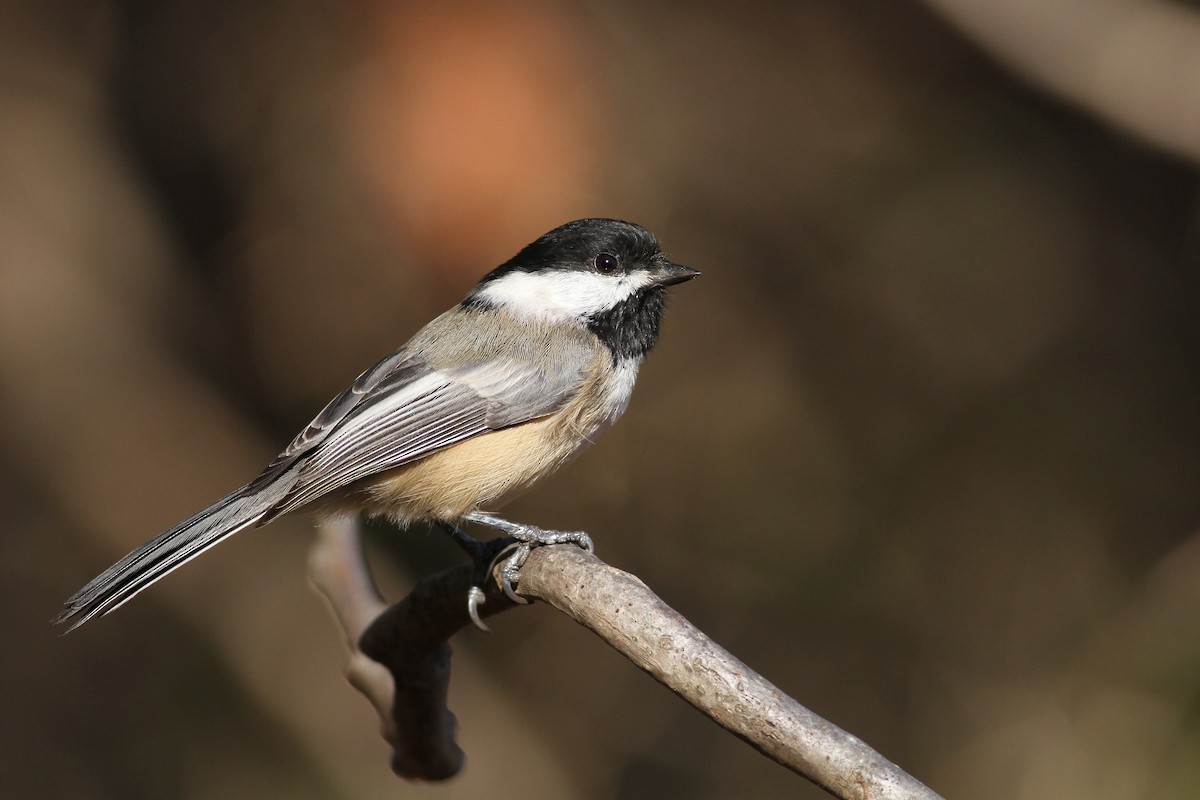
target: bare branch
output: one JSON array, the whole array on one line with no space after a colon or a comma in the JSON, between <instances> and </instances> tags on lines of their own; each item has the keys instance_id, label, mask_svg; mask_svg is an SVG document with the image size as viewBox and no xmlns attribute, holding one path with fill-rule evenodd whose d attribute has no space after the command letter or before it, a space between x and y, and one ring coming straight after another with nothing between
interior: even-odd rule
<instances>
[{"instance_id":1,"label":"bare branch","mask_svg":"<svg viewBox=\"0 0 1200 800\"><path fill-rule=\"evenodd\" d=\"M637 577L609 566L577 547L560 546L535 549L522 569L519 591L525 596L546 601L592 631L693 706L767 756L840 797L879 800L933 800L939 796L853 736L807 710L719 646L662 601ZM353 650L347 676L374 704L383 723L384 737L394 746L393 769L404 777L437 780L451 777L461 769L463 756L454 739L454 719L445 704L450 671L449 637L469 623L465 601L473 573L469 564L424 578L401 603L384 610L364 563L354 523L348 520L324 527L310 561L314 582L331 603ZM515 606L493 585L480 612L489 616Z\"/></svg>"},{"instance_id":2,"label":"bare branch","mask_svg":"<svg viewBox=\"0 0 1200 800\"><path fill-rule=\"evenodd\" d=\"M938 798L936 794L855 737L809 711L723 649L653 593L639 578L608 565L576 547L546 547L535 550L522 570L518 592L548 602L594 633L710 718L769 757L842 798Z\"/></svg>"}]
</instances>

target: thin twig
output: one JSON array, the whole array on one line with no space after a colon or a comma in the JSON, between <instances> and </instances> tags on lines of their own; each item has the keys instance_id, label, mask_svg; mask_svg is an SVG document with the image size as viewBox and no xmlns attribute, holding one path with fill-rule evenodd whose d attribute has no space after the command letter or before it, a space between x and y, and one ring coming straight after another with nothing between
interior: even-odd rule
<instances>
[{"instance_id":1,"label":"thin twig","mask_svg":"<svg viewBox=\"0 0 1200 800\"><path fill-rule=\"evenodd\" d=\"M548 547L536 549L522 570L518 592L550 603L601 638L707 716L772 759L842 798L922 798L930 800L939 796L857 738L808 710L727 652L654 594L639 578L609 565L575 547Z\"/></svg>"},{"instance_id":2,"label":"thin twig","mask_svg":"<svg viewBox=\"0 0 1200 800\"><path fill-rule=\"evenodd\" d=\"M538 547L523 567L518 592L528 597L544 600L596 634L710 718L774 760L840 797L867 800L935 800L939 796L856 738L803 707L715 643L655 595L640 579L606 564L575 546ZM324 525L309 562L313 581L329 601L353 651L348 670L349 681L369 698L381 717L384 737L394 746L393 769L403 777L430 780L448 779L462 769L463 755L454 740L454 718L445 704L450 674L450 636L469 623L465 602L473 571L469 564L422 579L402 602L385 610L367 570L353 520ZM480 614L489 616L515 606L492 584Z\"/></svg>"}]
</instances>

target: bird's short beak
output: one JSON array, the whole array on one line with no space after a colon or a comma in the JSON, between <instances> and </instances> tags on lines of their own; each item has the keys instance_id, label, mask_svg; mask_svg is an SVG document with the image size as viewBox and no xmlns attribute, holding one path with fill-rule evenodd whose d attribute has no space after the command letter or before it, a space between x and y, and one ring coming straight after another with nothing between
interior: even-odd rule
<instances>
[{"instance_id":1,"label":"bird's short beak","mask_svg":"<svg viewBox=\"0 0 1200 800\"><path fill-rule=\"evenodd\" d=\"M700 272L689 267L669 262L666 262L659 265L656 271L656 281L659 285L666 286L682 283L700 275Z\"/></svg>"}]
</instances>

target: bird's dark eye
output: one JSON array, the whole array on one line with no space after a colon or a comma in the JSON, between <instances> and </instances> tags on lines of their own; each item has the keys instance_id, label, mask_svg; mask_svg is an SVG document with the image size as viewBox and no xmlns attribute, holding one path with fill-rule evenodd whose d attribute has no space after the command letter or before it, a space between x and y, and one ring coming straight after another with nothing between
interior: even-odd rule
<instances>
[{"instance_id":1,"label":"bird's dark eye","mask_svg":"<svg viewBox=\"0 0 1200 800\"><path fill-rule=\"evenodd\" d=\"M602 274L610 274L614 272L618 269L619 263L617 257L609 253L601 253L595 257L594 263L596 270Z\"/></svg>"}]
</instances>

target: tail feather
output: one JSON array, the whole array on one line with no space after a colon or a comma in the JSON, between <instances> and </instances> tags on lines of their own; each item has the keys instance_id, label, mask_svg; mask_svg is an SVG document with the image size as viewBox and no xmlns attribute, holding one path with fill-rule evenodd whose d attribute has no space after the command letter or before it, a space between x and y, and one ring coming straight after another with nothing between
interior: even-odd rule
<instances>
[{"instance_id":1,"label":"tail feather","mask_svg":"<svg viewBox=\"0 0 1200 800\"><path fill-rule=\"evenodd\" d=\"M97 615L109 613L161 578L223 540L263 519L267 512L287 494L291 482L284 480L276 480L265 486L247 486L218 501L137 548L95 578L69 599L54 623L72 622L66 632L73 630Z\"/></svg>"}]
</instances>

